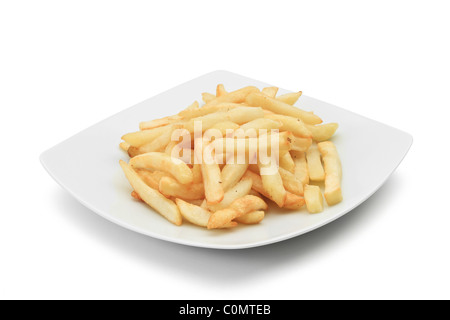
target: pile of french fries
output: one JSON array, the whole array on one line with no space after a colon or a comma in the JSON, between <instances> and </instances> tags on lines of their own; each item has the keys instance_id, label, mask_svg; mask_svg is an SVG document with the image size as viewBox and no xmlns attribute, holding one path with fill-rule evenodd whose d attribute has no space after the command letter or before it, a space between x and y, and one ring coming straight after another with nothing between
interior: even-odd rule
<instances>
[{"instance_id":1,"label":"pile of french fries","mask_svg":"<svg viewBox=\"0 0 450 320\"><path fill-rule=\"evenodd\" d=\"M270 87L260 89L250 86L228 93L223 85L218 84L216 94L202 93L203 107L197 101L176 115L140 123L138 131L124 135L120 146L130 157L129 164L121 160L120 164L133 189L131 196L147 204L175 225L181 225L184 219L193 224L210 229L232 228L240 224L258 224L264 219L268 207L267 202L272 200L278 207L290 210L298 210L304 207L311 213L323 212L324 205L321 187L324 183L324 196L329 207L342 201L341 183L342 167L335 145L330 140L338 128L336 123L322 124L322 120L314 113L302 110L294 106L302 92L284 94L277 96L278 88ZM261 133L252 139L257 142L257 150L251 147L251 139L239 137L232 133L239 129L254 130ZM260 159L261 152L276 157L276 170L266 171L269 165ZM216 157L211 161L198 161L206 158L207 147L214 147ZM180 129L189 138L187 144L180 133ZM206 135L210 130L215 130L214 138ZM198 123L202 123L199 137L197 128ZM262 128L268 130L271 134L263 134ZM201 142L204 148L197 148L197 142ZM236 161L239 152L245 156ZM225 151L219 153L219 148Z\"/></svg>"}]
</instances>

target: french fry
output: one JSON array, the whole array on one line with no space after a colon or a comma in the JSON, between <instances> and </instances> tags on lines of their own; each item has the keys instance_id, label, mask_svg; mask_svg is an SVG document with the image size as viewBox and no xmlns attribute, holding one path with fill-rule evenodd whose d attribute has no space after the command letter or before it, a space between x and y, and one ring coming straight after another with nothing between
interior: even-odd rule
<instances>
[{"instance_id":1,"label":"french fry","mask_svg":"<svg viewBox=\"0 0 450 320\"><path fill-rule=\"evenodd\" d=\"M287 194L286 201L284 207L285 209L292 210L298 210L302 208L305 204L305 199L302 197L292 193L288 192Z\"/></svg>"},{"instance_id":2,"label":"french fry","mask_svg":"<svg viewBox=\"0 0 450 320\"><path fill-rule=\"evenodd\" d=\"M272 98L275 98L278 91L278 87L265 87L267 88L263 88L261 92L266 95Z\"/></svg>"},{"instance_id":3,"label":"french fry","mask_svg":"<svg viewBox=\"0 0 450 320\"><path fill-rule=\"evenodd\" d=\"M182 161L180 159L174 158L164 153L158 152L152 152L143 154L130 159L130 164L133 168L138 169L148 169L161 171L169 173L171 175L182 184L188 184L193 182L193 174L190 168Z\"/></svg>"},{"instance_id":4,"label":"french fry","mask_svg":"<svg viewBox=\"0 0 450 320\"><path fill-rule=\"evenodd\" d=\"M309 213L319 213L323 211L323 198L322 193L320 189L320 187L312 185L306 185L304 191L304 195L307 209Z\"/></svg>"},{"instance_id":5,"label":"french fry","mask_svg":"<svg viewBox=\"0 0 450 320\"><path fill-rule=\"evenodd\" d=\"M193 165L192 171L193 173L193 183L202 183L203 181L202 173L201 169L201 165L197 163L194 163L194 161L192 161Z\"/></svg>"},{"instance_id":6,"label":"french fry","mask_svg":"<svg viewBox=\"0 0 450 320\"><path fill-rule=\"evenodd\" d=\"M227 164L222 170L222 174L221 172L222 177L223 187L224 191L227 191L238 183L241 179L247 170L249 166L249 164L245 163L247 164Z\"/></svg>"},{"instance_id":7,"label":"french fry","mask_svg":"<svg viewBox=\"0 0 450 320\"><path fill-rule=\"evenodd\" d=\"M302 93L300 90L299 92L289 93L282 95L276 97L276 99L280 101L290 105L294 105L298 100L302 94Z\"/></svg>"},{"instance_id":8,"label":"french fry","mask_svg":"<svg viewBox=\"0 0 450 320\"><path fill-rule=\"evenodd\" d=\"M132 158L139 155L151 152L160 152L165 151L165 150L167 146L171 141L171 137L172 133L171 131L165 131L165 132L151 142L145 145L138 147L131 146L128 150L128 155Z\"/></svg>"},{"instance_id":9,"label":"french fry","mask_svg":"<svg viewBox=\"0 0 450 320\"><path fill-rule=\"evenodd\" d=\"M282 125L281 121L277 121L270 119L260 118L251 121L244 124L239 128L246 132L249 130L255 130L256 134L259 135L259 130L266 130L266 134L271 132L271 130L275 130L279 129Z\"/></svg>"},{"instance_id":10,"label":"french fry","mask_svg":"<svg viewBox=\"0 0 450 320\"><path fill-rule=\"evenodd\" d=\"M180 199L176 199L176 203L183 217L188 221L195 225L206 228L209 220L211 216L210 212L194 204L189 203ZM224 228L231 228L237 226L237 223L231 222L222 227Z\"/></svg>"},{"instance_id":11,"label":"french fry","mask_svg":"<svg viewBox=\"0 0 450 320\"><path fill-rule=\"evenodd\" d=\"M172 197L181 199L186 200L199 200L204 199L205 195L203 183L180 184L179 182L174 179L170 177L163 177L159 183L159 190L162 194L168 198Z\"/></svg>"},{"instance_id":12,"label":"french fry","mask_svg":"<svg viewBox=\"0 0 450 320\"><path fill-rule=\"evenodd\" d=\"M297 180L301 182L303 185L308 184L309 184L309 174L307 165L306 156L305 152L291 151L291 154L293 158L295 165L295 169L294 174Z\"/></svg>"},{"instance_id":13,"label":"french fry","mask_svg":"<svg viewBox=\"0 0 450 320\"><path fill-rule=\"evenodd\" d=\"M213 212L218 211L224 209L228 207L236 200L245 196L249 194L249 193L252 188L252 179L244 179L238 183L226 192L225 193L222 201L216 204L207 204L208 209Z\"/></svg>"},{"instance_id":14,"label":"french fry","mask_svg":"<svg viewBox=\"0 0 450 320\"><path fill-rule=\"evenodd\" d=\"M227 130L233 131L237 130L240 126L237 124L233 122L229 121L222 121L224 122L220 122L211 127L211 129L215 129L219 130L222 134L223 137L226 136L227 132Z\"/></svg>"},{"instance_id":15,"label":"french fry","mask_svg":"<svg viewBox=\"0 0 450 320\"><path fill-rule=\"evenodd\" d=\"M203 93L202 94L202 100L207 104L216 99L216 96L210 93L205 92Z\"/></svg>"},{"instance_id":16,"label":"french fry","mask_svg":"<svg viewBox=\"0 0 450 320\"><path fill-rule=\"evenodd\" d=\"M131 196L135 199L141 201L143 201L137 192L133 190L131 193Z\"/></svg>"},{"instance_id":17,"label":"french fry","mask_svg":"<svg viewBox=\"0 0 450 320\"><path fill-rule=\"evenodd\" d=\"M207 227L209 229L214 229L219 228L227 224L233 220L246 214L256 211L263 210L267 210L267 204L261 199L254 196L248 195L234 201L229 208L218 211L212 214L208 222Z\"/></svg>"},{"instance_id":18,"label":"french fry","mask_svg":"<svg viewBox=\"0 0 450 320\"><path fill-rule=\"evenodd\" d=\"M280 167L292 173L296 172L295 171L295 164L293 159L290 153L288 152L287 151L284 155L280 156Z\"/></svg>"},{"instance_id":19,"label":"french fry","mask_svg":"<svg viewBox=\"0 0 450 320\"><path fill-rule=\"evenodd\" d=\"M166 173L161 171L157 171L151 172L147 170L135 170L139 176L147 185L156 190L159 190L159 186L160 180L164 177L170 176Z\"/></svg>"},{"instance_id":20,"label":"french fry","mask_svg":"<svg viewBox=\"0 0 450 320\"><path fill-rule=\"evenodd\" d=\"M279 130L285 131L289 131L296 136L306 138L311 138L312 134L308 127L306 126L300 118L294 118L289 116L274 114L268 114L270 115L265 115L266 118L275 120L279 121L283 124L282 125Z\"/></svg>"},{"instance_id":21,"label":"french fry","mask_svg":"<svg viewBox=\"0 0 450 320\"><path fill-rule=\"evenodd\" d=\"M121 142L119 145L119 146L123 151L128 152L128 150L130 147L130 145L126 142Z\"/></svg>"},{"instance_id":22,"label":"french fry","mask_svg":"<svg viewBox=\"0 0 450 320\"><path fill-rule=\"evenodd\" d=\"M170 133L173 131L174 127L173 125L167 125L169 126L160 127L148 130L146 130L130 133L123 136L122 139L123 140L132 146L139 147L150 143L157 138L166 133L170 131Z\"/></svg>"},{"instance_id":23,"label":"french fry","mask_svg":"<svg viewBox=\"0 0 450 320\"><path fill-rule=\"evenodd\" d=\"M239 217L235 219L236 221L240 223L249 225L256 224L260 223L264 218L265 216L265 212L263 211L255 211L250 213L249 213Z\"/></svg>"},{"instance_id":24,"label":"french fry","mask_svg":"<svg viewBox=\"0 0 450 320\"><path fill-rule=\"evenodd\" d=\"M280 207L284 206L286 199L286 191L281 177L279 171L277 171L272 174L266 174L261 176L263 187L267 194L269 194L271 199ZM261 170L267 166L260 163L257 164Z\"/></svg>"},{"instance_id":25,"label":"french fry","mask_svg":"<svg viewBox=\"0 0 450 320\"><path fill-rule=\"evenodd\" d=\"M296 151L306 152L308 150L312 143L312 139L308 138L300 138L295 136L291 136L293 137L290 137L291 141L291 150Z\"/></svg>"},{"instance_id":26,"label":"french fry","mask_svg":"<svg viewBox=\"0 0 450 320\"><path fill-rule=\"evenodd\" d=\"M228 93L225 89L224 85L222 84L218 84L216 88L216 97L218 97L226 95Z\"/></svg>"},{"instance_id":27,"label":"french fry","mask_svg":"<svg viewBox=\"0 0 450 320\"><path fill-rule=\"evenodd\" d=\"M204 180L205 196L208 204L215 204L219 203L223 200L224 196L224 191L222 186L221 173L220 166L216 163L207 164L205 160L207 158L206 154L207 150L206 146L203 151L203 160L201 164L201 168L202 174Z\"/></svg>"},{"instance_id":28,"label":"french fry","mask_svg":"<svg viewBox=\"0 0 450 320\"><path fill-rule=\"evenodd\" d=\"M204 107L207 107L215 105L226 102L236 103L240 103L244 102L246 98L250 93L255 92L260 92L258 91L260 90L255 87L249 86L250 87L245 87L235 91L231 92L230 92L219 97L217 97L211 101L208 101Z\"/></svg>"},{"instance_id":29,"label":"french fry","mask_svg":"<svg viewBox=\"0 0 450 320\"><path fill-rule=\"evenodd\" d=\"M230 111L230 110L238 107L242 107L242 105L241 104L231 103L222 103L212 106L203 106L202 108L186 110L181 111L178 115L179 116L183 119L183 121L204 116L213 113L221 111Z\"/></svg>"},{"instance_id":30,"label":"french fry","mask_svg":"<svg viewBox=\"0 0 450 320\"><path fill-rule=\"evenodd\" d=\"M198 101L195 101L184 110L186 111L195 110L199 109L199 105ZM181 119L183 118L181 116L177 116Z\"/></svg>"},{"instance_id":31,"label":"french fry","mask_svg":"<svg viewBox=\"0 0 450 320\"><path fill-rule=\"evenodd\" d=\"M181 120L181 117L177 116L169 116L171 117L167 117L159 119L143 122L141 122L139 126L140 130L148 130L165 126L169 125Z\"/></svg>"},{"instance_id":32,"label":"french fry","mask_svg":"<svg viewBox=\"0 0 450 320\"><path fill-rule=\"evenodd\" d=\"M178 226L182 224L182 217L180 212L177 206L173 201L168 199L156 190L150 187L141 180L138 175L129 164L121 160L120 164L127 178L134 190L144 202L154 209L168 220L174 224Z\"/></svg>"},{"instance_id":33,"label":"french fry","mask_svg":"<svg viewBox=\"0 0 450 320\"><path fill-rule=\"evenodd\" d=\"M323 159L325 174L325 190L324 195L328 205L335 205L343 200L341 186L342 172L342 168L340 159L335 146L331 141L327 141L318 143L318 147Z\"/></svg>"},{"instance_id":34,"label":"french fry","mask_svg":"<svg viewBox=\"0 0 450 320\"><path fill-rule=\"evenodd\" d=\"M304 191L303 190L303 184L299 181L296 179L295 175L288 171L280 167L279 170L280 175L283 182L283 184L286 190L294 194L299 195L303 195Z\"/></svg>"},{"instance_id":35,"label":"french fry","mask_svg":"<svg viewBox=\"0 0 450 320\"><path fill-rule=\"evenodd\" d=\"M313 125L322 123L322 120L318 116L311 112L307 112L303 110L297 108L273 98L271 98L261 93L253 92L247 96L245 101L248 105L256 107L260 107L278 114L285 115L300 119L306 124L311 124Z\"/></svg>"},{"instance_id":36,"label":"french fry","mask_svg":"<svg viewBox=\"0 0 450 320\"><path fill-rule=\"evenodd\" d=\"M326 124L313 126L311 125L306 125L312 135L312 137L315 141L320 142L326 141L330 139L334 135L338 128L338 124L336 123L328 123Z\"/></svg>"},{"instance_id":37,"label":"french fry","mask_svg":"<svg viewBox=\"0 0 450 320\"><path fill-rule=\"evenodd\" d=\"M320 152L316 143L313 143L306 153L307 162L309 175L310 180L315 181L324 181L325 179L325 173L322 165Z\"/></svg>"}]
</instances>

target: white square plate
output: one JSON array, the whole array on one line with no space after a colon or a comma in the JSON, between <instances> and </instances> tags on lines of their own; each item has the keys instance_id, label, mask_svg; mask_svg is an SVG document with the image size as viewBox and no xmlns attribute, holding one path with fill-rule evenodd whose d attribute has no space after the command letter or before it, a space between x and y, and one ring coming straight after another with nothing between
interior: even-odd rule
<instances>
[{"instance_id":1,"label":"white square plate","mask_svg":"<svg viewBox=\"0 0 450 320\"><path fill-rule=\"evenodd\" d=\"M41 159L43 166L57 182L84 205L101 216L117 224L134 231L156 238L186 245L222 249L237 249L261 246L295 237L313 230L331 222L349 212L367 199L380 188L397 167L407 153L412 143L412 138L409 134L321 101L303 95L296 105L306 110L312 110L326 122L338 122L340 126L333 140L337 146L343 165L343 177L342 186L344 201L338 205L325 208L324 213L312 215L305 211L285 213L273 208L261 224L253 226L240 226L232 230L208 230L185 223L180 227L174 226L146 205L130 198L131 188L118 163L119 159L128 160L127 156L119 148L120 137L125 133L138 130L139 122L177 113L195 100L201 101L201 92L215 92L215 86L222 82L228 90L234 90L244 86L252 85L261 88L268 84L225 71L216 71L195 79L140 103L113 116L83 131L43 153ZM281 94L289 91L280 89Z\"/></svg>"}]
</instances>

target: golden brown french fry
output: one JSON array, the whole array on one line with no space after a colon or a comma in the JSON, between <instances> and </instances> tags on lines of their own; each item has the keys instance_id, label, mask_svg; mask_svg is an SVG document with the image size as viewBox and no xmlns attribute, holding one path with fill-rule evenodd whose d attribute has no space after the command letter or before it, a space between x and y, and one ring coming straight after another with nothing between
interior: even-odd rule
<instances>
[{"instance_id":1,"label":"golden brown french fry","mask_svg":"<svg viewBox=\"0 0 450 320\"><path fill-rule=\"evenodd\" d=\"M230 206L234 201L247 195L248 195L252 187L252 179L244 179L239 182L226 192L225 193L223 199L220 203L210 205L209 203L207 206L208 209L213 212L221 210L226 208Z\"/></svg>"},{"instance_id":2,"label":"golden brown french fry","mask_svg":"<svg viewBox=\"0 0 450 320\"><path fill-rule=\"evenodd\" d=\"M294 194L299 195L303 195L303 184L299 181L296 179L295 175L288 171L280 167L279 170L280 175L283 182L283 184L286 190Z\"/></svg>"},{"instance_id":3,"label":"golden brown french fry","mask_svg":"<svg viewBox=\"0 0 450 320\"><path fill-rule=\"evenodd\" d=\"M172 132L170 131L166 131L151 142L137 148L135 147L130 147L128 151L130 157L134 157L134 156L143 154L151 152L163 152L171 141ZM132 156L133 152L135 154Z\"/></svg>"},{"instance_id":4,"label":"golden brown french fry","mask_svg":"<svg viewBox=\"0 0 450 320\"><path fill-rule=\"evenodd\" d=\"M288 152L287 152L283 154L285 155L280 156L280 167L292 173L296 172L295 171L295 164L293 159L290 153Z\"/></svg>"},{"instance_id":5,"label":"golden brown french fry","mask_svg":"<svg viewBox=\"0 0 450 320\"><path fill-rule=\"evenodd\" d=\"M205 195L203 183L180 184L179 182L174 179L170 177L162 177L159 183L159 190L164 196L168 197L172 197L179 198L185 200L199 200L204 199Z\"/></svg>"},{"instance_id":6,"label":"golden brown french fry","mask_svg":"<svg viewBox=\"0 0 450 320\"><path fill-rule=\"evenodd\" d=\"M211 216L210 212L194 204L184 201L180 199L176 199L176 203L183 217L188 221L195 225L206 228L209 220ZM237 226L237 222L230 222L221 228L231 228Z\"/></svg>"},{"instance_id":7,"label":"golden brown french fry","mask_svg":"<svg viewBox=\"0 0 450 320\"><path fill-rule=\"evenodd\" d=\"M227 164L222 170L222 177L223 187L224 191L227 191L238 183L241 179L247 170L249 166L249 164Z\"/></svg>"},{"instance_id":8,"label":"golden brown french fry","mask_svg":"<svg viewBox=\"0 0 450 320\"><path fill-rule=\"evenodd\" d=\"M286 199L286 191L281 177L279 171L277 171L272 174L262 174L261 176L263 187L267 194L269 194L271 199L280 207L284 206ZM267 168L268 166L258 163L261 173L263 168Z\"/></svg>"},{"instance_id":9,"label":"golden brown french fry","mask_svg":"<svg viewBox=\"0 0 450 320\"><path fill-rule=\"evenodd\" d=\"M119 145L122 150L126 152L128 152L128 150L130 147L130 145L126 142L121 142Z\"/></svg>"},{"instance_id":10,"label":"golden brown french fry","mask_svg":"<svg viewBox=\"0 0 450 320\"><path fill-rule=\"evenodd\" d=\"M226 112L237 107L242 107L242 105L241 104L231 103L222 103L212 106L204 106L201 108L188 110L184 110L179 113L178 116L182 117L183 121L204 116L213 113L220 111L224 111Z\"/></svg>"},{"instance_id":11,"label":"golden brown french fry","mask_svg":"<svg viewBox=\"0 0 450 320\"><path fill-rule=\"evenodd\" d=\"M233 122L229 121L222 121L224 122L220 122L211 127L211 129L215 129L219 130L222 134L222 136L226 136L227 132L227 130L232 131L238 130L240 126L237 124Z\"/></svg>"},{"instance_id":12,"label":"golden brown french fry","mask_svg":"<svg viewBox=\"0 0 450 320\"><path fill-rule=\"evenodd\" d=\"M277 87L265 87L267 88L263 88L261 92L266 95L272 98L275 98L279 88Z\"/></svg>"},{"instance_id":13,"label":"golden brown french fry","mask_svg":"<svg viewBox=\"0 0 450 320\"><path fill-rule=\"evenodd\" d=\"M150 187L141 180L138 175L129 164L121 160L120 164L127 178L134 190L144 202L154 209L171 222L176 225L182 225L182 217L180 212L177 206L173 201L168 199L156 190Z\"/></svg>"},{"instance_id":14,"label":"golden brown french fry","mask_svg":"<svg viewBox=\"0 0 450 320\"><path fill-rule=\"evenodd\" d=\"M289 116L300 119L306 124L311 124L313 125L322 123L322 120L318 116L311 112L307 112L273 98L271 98L261 93L255 92L248 95L245 101L248 105L256 107L260 107L271 111L275 113Z\"/></svg>"},{"instance_id":15,"label":"golden brown french fry","mask_svg":"<svg viewBox=\"0 0 450 320\"><path fill-rule=\"evenodd\" d=\"M259 135L260 133L259 129L260 130L265 130L265 133L268 134L272 131L270 130L276 130L281 128L282 124L280 121L273 120L271 119L260 118L251 121L244 124L239 128L246 132L249 130L255 130L256 134Z\"/></svg>"},{"instance_id":16,"label":"golden brown french fry","mask_svg":"<svg viewBox=\"0 0 450 320\"><path fill-rule=\"evenodd\" d=\"M222 84L218 84L216 88L216 97L218 97L226 95L228 93L225 89L224 85Z\"/></svg>"},{"instance_id":17,"label":"golden brown french fry","mask_svg":"<svg viewBox=\"0 0 450 320\"><path fill-rule=\"evenodd\" d=\"M151 152L149 153L143 154L130 159L130 164L133 168L138 169L148 169L161 171L169 173L171 175L181 183L184 184L188 184L193 182L193 174L190 168L182 161L180 159L174 158L164 153L158 152Z\"/></svg>"},{"instance_id":18,"label":"golden brown french fry","mask_svg":"<svg viewBox=\"0 0 450 320\"><path fill-rule=\"evenodd\" d=\"M240 103L244 102L246 98L250 93L255 92L260 92L258 91L260 90L255 87L249 86L250 87L245 87L235 91L231 92L228 93L216 98L211 101L207 102L205 106L203 107L207 107L215 105L226 102L236 103Z\"/></svg>"},{"instance_id":19,"label":"golden brown french fry","mask_svg":"<svg viewBox=\"0 0 450 320\"><path fill-rule=\"evenodd\" d=\"M297 180L301 182L304 185L309 183L309 174L307 165L306 156L305 152L291 151L291 154L294 160L295 166L295 170L294 174Z\"/></svg>"},{"instance_id":20,"label":"golden brown french fry","mask_svg":"<svg viewBox=\"0 0 450 320\"><path fill-rule=\"evenodd\" d=\"M151 172L147 170L135 170L139 176L147 185L156 190L159 190L159 186L160 180L164 177L168 176L168 174L164 172L160 171L157 171Z\"/></svg>"},{"instance_id":21,"label":"golden brown french fry","mask_svg":"<svg viewBox=\"0 0 450 320\"><path fill-rule=\"evenodd\" d=\"M301 138L294 136L291 137L291 150L296 151L306 152L308 150L312 143L312 139L308 138Z\"/></svg>"},{"instance_id":22,"label":"golden brown french fry","mask_svg":"<svg viewBox=\"0 0 450 320\"><path fill-rule=\"evenodd\" d=\"M205 145L203 152L203 160L201 164L201 169L204 182L205 193L205 197L209 205L220 203L224 197L224 191L222 185L221 175L221 171L219 165L214 162L209 164L204 160L208 158L206 154L207 149Z\"/></svg>"},{"instance_id":23,"label":"golden brown french fry","mask_svg":"<svg viewBox=\"0 0 450 320\"><path fill-rule=\"evenodd\" d=\"M261 199L254 196L248 195L234 201L230 206L230 207L216 212L212 214L208 222L207 229L213 229L220 228L233 220L246 214L256 211L263 210L267 210L267 204Z\"/></svg>"},{"instance_id":24,"label":"golden brown french fry","mask_svg":"<svg viewBox=\"0 0 450 320\"><path fill-rule=\"evenodd\" d=\"M336 123L328 123L326 124L313 126L311 125L306 125L312 135L312 138L316 141L320 142L329 140L335 133L338 128L338 124Z\"/></svg>"},{"instance_id":25,"label":"golden brown french fry","mask_svg":"<svg viewBox=\"0 0 450 320\"><path fill-rule=\"evenodd\" d=\"M299 92L289 93L282 95L276 97L276 99L280 101L290 105L294 105L298 100L302 94L302 93L300 90Z\"/></svg>"},{"instance_id":26,"label":"golden brown french fry","mask_svg":"<svg viewBox=\"0 0 450 320\"><path fill-rule=\"evenodd\" d=\"M205 92L203 93L202 94L202 99L205 103L206 104L207 104L212 101L216 99L216 96L215 95L210 93Z\"/></svg>"},{"instance_id":27,"label":"golden brown french fry","mask_svg":"<svg viewBox=\"0 0 450 320\"><path fill-rule=\"evenodd\" d=\"M328 205L335 205L343 200L341 188L342 170L341 162L335 146L331 141L327 141L318 143L318 147L323 159L325 174L325 190L324 195Z\"/></svg>"},{"instance_id":28,"label":"golden brown french fry","mask_svg":"<svg viewBox=\"0 0 450 320\"><path fill-rule=\"evenodd\" d=\"M167 125L167 126L155 128L153 129L140 131L126 134L121 138L126 142L135 147L139 147L150 143L154 140L162 135L166 134L168 132L172 133L175 128L175 125Z\"/></svg>"},{"instance_id":29,"label":"golden brown french fry","mask_svg":"<svg viewBox=\"0 0 450 320\"><path fill-rule=\"evenodd\" d=\"M170 117L166 117L159 119L143 122L141 122L139 126L141 131L142 130L148 130L161 127L166 126L170 124L176 123L176 122L181 120L181 117L177 116L168 116Z\"/></svg>"},{"instance_id":30,"label":"golden brown french fry","mask_svg":"<svg viewBox=\"0 0 450 320\"><path fill-rule=\"evenodd\" d=\"M201 165L196 163L195 164L193 160L192 162L193 163L192 173L193 171L193 183L202 183L203 181L202 173L201 169Z\"/></svg>"},{"instance_id":31,"label":"golden brown french fry","mask_svg":"<svg viewBox=\"0 0 450 320\"><path fill-rule=\"evenodd\" d=\"M257 224L259 223L263 220L265 216L265 212L263 211L256 211L249 213L239 217L235 219L238 222L244 224L252 225L253 224Z\"/></svg>"},{"instance_id":32,"label":"golden brown french fry","mask_svg":"<svg viewBox=\"0 0 450 320\"><path fill-rule=\"evenodd\" d=\"M302 208L305 204L305 199L302 197L289 192L288 191L284 208L290 210L298 210Z\"/></svg>"},{"instance_id":33,"label":"golden brown french fry","mask_svg":"<svg viewBox=\"0 0 450 320\"><path fill-rule=\"evenodd\" d=\"M300 118L294 118L289 116L274 114L268 114L270 115L265 115L266 118L279 121L282 123L280 130L285 131L289 131L296 136L306 138L311 138L312 134L310 130L306 126Z\"/></svg>"},{"instance_id":34,"label":"golden brown french fry","mask_svg":"<svg viewBox=\"0 0 450 320\"><path fill-rule=\"evenodd\" d=\"M143 201L137 192L133 190L131 194L131 196L137 200L142 201Z\"/></svg>"},{"instance_id":35,"label":"golden brown french fry","mask_svg":"<svg viewBox=\"0 0 450 320\"><path fill-rule=\"evenodd\" d=\"M307 209L309 213L319 213L323 211L323 198L322 193L320 189L320 187L312 185L306 185L304 191L304 195Z\"/></svg>"},{"instance_id":36,"label":"golden brown french fry","mask_svg":"<svg viewBox=\"0 0 450 320\"><path fill-rule=\"evenodd\" d=\"M166 147L164 152L169 155L172 155L172 152L175 147L180 143L176 141L171 141Z\"/></svg>"},{"instance_id":37,"label":"golden brown french fry","mask_svg":"<svg viewBox=\"0 0 450 320\"><path fill-rule=\"evenodd\" d=\"M310 180L315 181L324 181L325 179L325 173L322 165L320 152L316 143L313 143L306 153L309 175Z\"/></svg>"}]
</instances>

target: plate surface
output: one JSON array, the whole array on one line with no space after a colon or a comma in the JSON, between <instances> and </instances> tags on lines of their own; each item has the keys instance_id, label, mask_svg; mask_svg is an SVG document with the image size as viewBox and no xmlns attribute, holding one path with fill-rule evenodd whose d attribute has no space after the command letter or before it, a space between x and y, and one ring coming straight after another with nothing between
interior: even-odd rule
<instances>
[{"instance_id":1,"label":"plate surface","mask_svg":"<svg viewBox=\"0 0 450 320\"><path fill-rule=\"evenodd\" d=\"M223 83L227 90L234 90L244 86L252 85L262 88L268 84L225 71L215 71L181 85L140 103L113 116L83 131L43 153L40 158L43 166L58 183L84 205L101 216L117 224L134 231L156 238L181 244L201 247L221 249L239 249L261 246L285 240L311 231L333 221L347 213L366 200L382 186L404 158L412 143L412 138L409 134L321 101L303 95L296 105L306 110L315 111L325 122L338 122L340 126L333 140L338 149L343 164L343 177L342 186L344 202L332 207L326 207L323 213L312 215L305 212L284 212L273 207L262 223L254 226L240 226L232 230L207 230L185 223L180 227L174 226L146 205L133 200L130 196L131 188L123 174L118 163L119 159L128 160L127 156L119 148L120 137L125 133L138 130L139 122L175 114L195 100L201 101L201 92L215 92L215 86L219 83ZM280 94L289 92L280 88Z\"/></svg>"}]
</instances>

